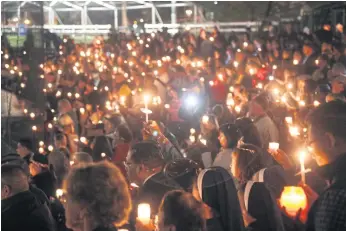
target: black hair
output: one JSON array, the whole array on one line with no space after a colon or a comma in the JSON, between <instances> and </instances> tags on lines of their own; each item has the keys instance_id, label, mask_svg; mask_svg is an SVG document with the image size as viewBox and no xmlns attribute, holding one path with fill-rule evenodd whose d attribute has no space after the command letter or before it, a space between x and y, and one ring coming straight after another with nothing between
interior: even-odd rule
<instances>
[{"instance_id":1,"label":"black hair","mask_svg":"<svg viewBox=\"0 0 346 231\"><path fill-rule=\"evenodd\" d=\"M194 180L196 179L198 175L198 171L200 167L197 163L192 160L186 158L182 158L172 162L168 163L165 167L163 172L167 177L172 179L180 185L185 191L192 192L192 188Z\"/></svg>"},{"instance_id":2,"label":"black hair","mask_svg":"<svg viewBox=\"0 0 346 231\"><path fill-rule=\"evenodd\" d=\"M206 231L206 222L204 213L202 203L198 201L190 194L180 190L174 190L176 191L171 191L166 194L162 201L160 208L164 215L164 225L174 225L177 231Z\"/></svg>"},{"instance_id":3,"label":"black hair","mask_svg":"<svg viewBox=\"0 0 346 231\"><path fill-rule=\"evenodd\" d=\"M240 130L243 136L243 142L246 143L255 145L259 147L263 147L262 146L259 133L256 127L250 118L244 117L237 119L235 122L236 125Z\"/></svg>"},{"instance_id":4,"label":"black hair","mask_svg":"<svg viewBox=\"0 0 346 231\"><path fill-rule=\"evenodd\" d=\"M346 103L341 101L333 101L328 103L322 104L307 115L307 123L311 125L321 132L321 133L325 132L329 132L335 136L339 137L346 140Z\"/></svg>"},{"instance_id":5,"label":"black hair","mask_svg":"<svg viewBox=\"0 0 346 231\"><path fill-rule=\"evenodd\" d=\"M26 148L31 151L33 150L33 145L31 139L27 138L21 138L18 142L20 145Z\"/></svg>"},{"instance_id":6,"label":"black hair","mask_svg":"<svg viewBox=\"0 0 346 231\"><path fill-rule=\"evenodd\" d=\"M237 146L238 142L242 137L242 134L239 128L234 124L225 124L220 127L219 131L223 133L226 137L227 141L227 148L233 149L234 148Z\"/></svg>"},{"instance_id":7,"label":"black hair","mask_svg":"<svg viewBox=\"0 0 346 231\"><path fill-rule=\"evenodd\" d=\"M144 164L148 166L149 167L157 167L164 164L164 159L160 145L156 142L150 141L142 141L131 146L130 153L132 161L137 164Z\"/></svg>"}]
</instances>

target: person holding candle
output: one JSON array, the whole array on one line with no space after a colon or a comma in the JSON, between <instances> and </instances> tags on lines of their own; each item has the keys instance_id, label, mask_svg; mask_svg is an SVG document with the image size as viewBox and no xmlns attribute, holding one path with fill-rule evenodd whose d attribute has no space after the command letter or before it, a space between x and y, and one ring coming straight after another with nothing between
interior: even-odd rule
<instances>
[{"instance_id":1,"label":"person holding candle","mask_svg":"<svg viewBox=\"0 0 346 231\"><path fill-rule=\"evenodd\" d=\"M312 152L313 157L319 167L315 170L328 181L329 186L319 197L310 209L306 226L306 230L327 231L338 231L345 230L346 226L346 177L345 167L346 161L346 156L345 152L346 148L346 103L339 101L335 101L318 106L312 111L308 117L307 121L308 125L308 144Z\"/></svg>"},{"instance_id":2,"label":"person holding candle","mask_svg":"<svg viewBox=\"0 0 346 231\"><path fill-rule=\"evenodd\" d=\"M135 203L147 203L151 205L152 214L157 214L160 202L166 192L176 189L181 189L181 186L172 179L167 177L163 172L166 162L162 154L162 148L158 143L151 141L144 141L134 144L131 148L126 158L125 165L129 182L133 183L139 187L139 191L135 198Z\"/></svg>"},{"instance_id":3,"label":"person holding candle","mask_svg":"<svg viewBox=\"0 0 346 231\"><path fill-rule=\"evenodd\" d=\"M106 162L91 164L75 167L71 169L64 182L63 190L65 193L66 201L64 205L66 212L66 223L67 227L73 230L90 231L116 231L116 227L120 227L126 223L128 219L131 210L132 204L127 184L119 169L110 163Z\"/></svg>"}]
</instances>

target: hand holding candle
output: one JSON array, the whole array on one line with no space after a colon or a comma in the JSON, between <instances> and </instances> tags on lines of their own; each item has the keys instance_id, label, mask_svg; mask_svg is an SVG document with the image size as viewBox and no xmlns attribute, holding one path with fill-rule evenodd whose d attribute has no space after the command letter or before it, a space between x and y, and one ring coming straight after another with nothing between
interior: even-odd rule
<instances>
[{"instance_id":1,"label":"hand holding candle","mask_svg":"<svg viewBox=\"0 0 346 231\"><path fill-rule=\"evenodd\" d=\"M285 186L280 198L280 203L281 207L284 207L288 215L295 218L299 210L304 210L307 206L307 198L305 193L302 187L292 186Z\"/></svg>"}]
</instances>

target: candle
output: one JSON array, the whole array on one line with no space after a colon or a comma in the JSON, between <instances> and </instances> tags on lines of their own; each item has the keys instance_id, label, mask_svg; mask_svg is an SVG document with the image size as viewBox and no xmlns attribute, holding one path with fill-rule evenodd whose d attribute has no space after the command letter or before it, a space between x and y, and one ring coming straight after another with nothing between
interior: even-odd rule
<instances>
[{"instance_id":1,"label":"candle","mask_svg":"<svg viewBox=\"0 0 346 231\"><path fill-rule=\"evenodd\" d=\"M295 217L300 209L304 210L307 206L307 198L303 188L294 186L285 186L280 198L280 205L285 208L285 209L289 216Z\"/></svg>"},{"instance_id":2,"label":"candle","mask_svg":"<svg viewBox=\"0 0 346 231\"><path fill-rule=\"evenodd\" d=\"M205 115L202 117L202 123L206 124L206 122L207 124L209 120L209 116Z\"/></svg>"},{"instance_id":3,"label":"candle","mask_svg":"<svg viewBox=\"0 0 346 231\"><path fill-rule=\"evenodd\" d=\"M318 107L320 104L320 102L316 100L313 102L314 107Z\"/></svg>"},{"instance_id":4,"label":"candle","mask_svg":"<svg viewBox=\"0 0 346 231\"><path fill-rule=\"evenodd\" d=\"M300 163L301 173L301 179L303 184L305 184L306 180L305 175L305 165L304 161L305 161L306 152L304 151L300 151L299 156Z\"/></svg>"},{"instance_id":5,"label":"candle","mask_svg":"<svg viewBox=\"0 0 346 231\"><path fill-rule=\"evenodd\" d=\"M285 117L285 120L287 124L292 124L293 122L293 121L292 117Z\"/></svg>"},{"instance_id":6,"label":"candle","mask_svg":"<svg viewBox=\"0 0 346 231\"><path fill-rule=\"evenodd\" d=\"M146 203L142 203L138 205L138 218L144 225L145 223L145 225L150 223L150 219L151 211L150 205Z\"/></svg>"},{"instance_id":7,"label":"candle","mask_svg":"<svg viewBox=\"0 0 346 231\"><path fill-rule=\"evenodd\" d=\"M149 120L149 118L148 105L150 98L150 96L146 94L145 93L144 98L145 110L146 118L146 122L150 121Z\"/></svg>"},{"instance_id":8,"label":"candle","mask_svg":"<svg viewBox=\"0 0 346 231\"><path fill-rule=\"evenodd\" d=\"M289 128L289 132L292 137L295 137L300 135L299 128L300 127L294 126L290 126Z\"/></svg>"},{"instance_id":9,"label":"candle","mask_svg":"<svg viewBox=\"0 0 346 231\"><path fill-rule=\"evenodd\" d=\"M276 152L279 148L279 143L274 142L270 142L269 144L269 148L272 152Z\"/></svg>"},{"instance_id":10,"label":"candle","mask_svg":"<svg viewBox=\"0 0 346 231\"><path fill-rule=\"evenodd\" d=\"M49 145L48 148L48 149L51 153L54 149L52 145Z\"/></svg>"}]
</instances>

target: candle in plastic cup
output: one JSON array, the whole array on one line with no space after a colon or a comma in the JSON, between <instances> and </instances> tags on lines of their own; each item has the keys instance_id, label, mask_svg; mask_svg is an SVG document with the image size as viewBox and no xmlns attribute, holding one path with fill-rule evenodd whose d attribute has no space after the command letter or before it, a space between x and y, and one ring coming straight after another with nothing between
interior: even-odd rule
<instances>
[{"instance_id":1,"label":"candle in plastic cup","mask_svg":"<svg viewBox=\"0 0 346 231\"><path fill-rule=\"evenodd\" d=\"M138 205L138 219L144 224L149 224L150 222L151 209L149 204L145 203L142 203Z\"/></svg>"},{"instance_id":2,"label":"candle in plastic cup","mask_svg":"<svg viewBox=\"0 0 346 231\"><path fill-rule=\"evenodd\" d=\"M269 145L269 149L274 152L276 152L279 148L279 143L274 142L270 142Z\"/></svg>"},{"instance_id":3,"label":"candle in plastic cup","mask_svg":"<svg viewBox=\"0 0 346 231\"><path fill-rule=\"evenodd\" d=\"M280 198L280 203L281 207L284 207L289 216L295 217L300 209L304 210L307 206L307 198L303 188L295 186L285 186Z\"/></svg>"}]
</instances>

